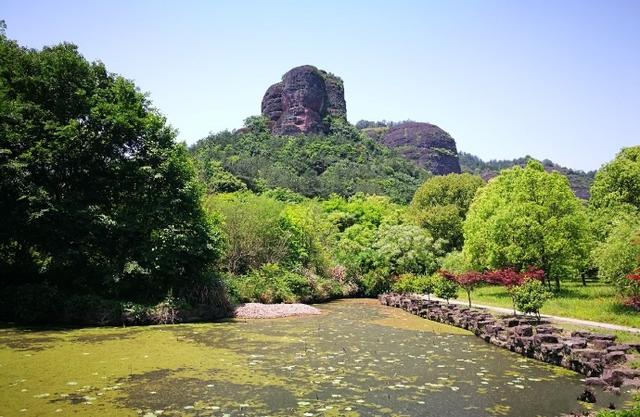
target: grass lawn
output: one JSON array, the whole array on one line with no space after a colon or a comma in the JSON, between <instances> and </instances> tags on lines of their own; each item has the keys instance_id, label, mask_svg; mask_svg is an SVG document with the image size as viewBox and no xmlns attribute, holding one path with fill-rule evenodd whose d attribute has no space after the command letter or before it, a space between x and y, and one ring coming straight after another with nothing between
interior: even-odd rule
<instances>
[{"instance_id":1,"label":"grass lawn","mask_svg":"<svg viewBox=\"0 0 640 417\"><path fill-rule=\"evenodd\" d=\"M585 288L580 282L563 282L560 293L556 295L546 303L541 312L545 314L630 326L640 328L640 313L624 306L618 296L616 289L609 285L590 281ZM512 304L510 297L504 288L499 286L487 286L474 290L471 296L472 303L511 308ZM461 290L458 294L458 300L467 300L466 293Z\"/></svg>"}]
</instances>

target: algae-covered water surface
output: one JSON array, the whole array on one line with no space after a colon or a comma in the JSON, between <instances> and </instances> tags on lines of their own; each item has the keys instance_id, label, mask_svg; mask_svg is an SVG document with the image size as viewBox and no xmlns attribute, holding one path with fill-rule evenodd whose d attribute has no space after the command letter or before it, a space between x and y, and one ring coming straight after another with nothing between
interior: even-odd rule
<instances>
[{"instance_id":1,"label":"algae-covered water surface","mask_svg":"<svg viewBox=\"0 0 640 417\"><path fill-rule=\"evenodd\" d=\"M344 300L320 306L323 315L271 320L232 321L217 323L143 327L46 330L11 328L0 329L0 416L48 415L109 416L424 416L452 417L483 416L553 416L582 407L575 399L583 389L580 375L523 358L485 343L464 331L418 318L400 310L381 306L372 300ZM606 406L611 401L621 404L622 400L598 392L599 402Z\"/></svg>"}]
</instances>

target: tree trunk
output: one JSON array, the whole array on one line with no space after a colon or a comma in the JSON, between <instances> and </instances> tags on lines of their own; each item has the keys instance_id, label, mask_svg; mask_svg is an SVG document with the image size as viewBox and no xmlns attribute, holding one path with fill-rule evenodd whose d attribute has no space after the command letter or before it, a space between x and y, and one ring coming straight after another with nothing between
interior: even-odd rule
<instances>
[{"instance_id":1,"label":"tree trunk","mask_svg":"<svg viewBox=\"0 0 640 417\"><path fill-rule=\"evenodd\" d=\"M469 289L467 292L468 295L468 299L469 307L471 307L471 297L470 295L471 291Z\"/></svg>"}]
</instances>

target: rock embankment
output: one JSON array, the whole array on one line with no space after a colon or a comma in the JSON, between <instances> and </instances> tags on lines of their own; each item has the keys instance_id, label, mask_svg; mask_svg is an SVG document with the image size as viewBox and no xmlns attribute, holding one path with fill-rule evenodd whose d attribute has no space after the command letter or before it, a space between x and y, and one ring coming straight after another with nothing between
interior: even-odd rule
<instances>
[{"instance_id":1,"label":"rock embankment","mask_svg":"<svg viewBox=\"0 0 640 417\"><path fill-rule=\"evenodd\" d=\"M236 306L232 315L237 318L254 319L277 318L293 316L310 315L322 314L320 310L311 306L303 304L273 304L251 303L247 303Z\"/></svg>"},{"instance_id":2,"label":"rock embankment","mask_svg":"<svg viewBox=\"0 0 640 417\"><path fill-rule=\"evenodd\" d=\"M384 305L400 308L427 319L467 329L487 342L534 359L573 370L586 376L586 384L603 386L609 389L616 389L622 386L640 388L640 370L633 369L626 365L631 355L640 352L640 344L618 344L614 335L599 334L583 331L568 332L543 321L539 322L533 318L508 316L500 318L493 315L484 309L467 307L426 300L416 296L408 296L396 294L381 294L378 300Z\"/></svg>"}]
</instances>

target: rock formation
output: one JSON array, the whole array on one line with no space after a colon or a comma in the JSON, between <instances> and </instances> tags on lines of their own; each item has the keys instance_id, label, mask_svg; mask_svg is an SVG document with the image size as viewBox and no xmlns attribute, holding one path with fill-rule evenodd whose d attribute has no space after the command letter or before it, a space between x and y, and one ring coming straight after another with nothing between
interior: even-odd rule
<instances>
[{"instance_id":1,"label":"rock formation","mask_svg":"<svg viewBox=\"0 0 640 417\"><path fill-rule=\"evenodd\" d=\"M461 172L455 140L446 132L434 124L415 122L404 122L391 127L381 139L381 143L391 148L395 148L401 155L437 175L442 175Z\"/></svg>"},{"instance_id":2,"label":"rock formation","mask_svg":"<svg viewBox=\"0 0 640 417\"><path fill-rule=\"evenodd\" d=\"M309 65L292 68L283 77L281 82L275 84L268 88L263 98L261 108L262 114L270 120L272 132L278 135L291 135L308 133L313 134L329 133L329 116L346 118L346 105L342 80L334 75Z\"/></svg>"},{"instance_id":3,"label":"rock formation","mask_svg":"<svg viewBox=\"0 0 640 417\"><path fill-rule=\"evenodd\" d=\"M616 343L616 335L596 334L586 331L569 331L555 327L544 321L538 321L531 317L519 316L495 317L484 308L469 308L464 306L423 299L422 296L411 296L400 294L387 293L377 296L381 304L404 309L409 312L427 319L466 329L487 342L537 360L570 369L586 376L585 385L604 386L616 393L620 386L640 388L640 370L629 367L640 351L640 344L624 344Z\"/></svg>"}]
</instances>

